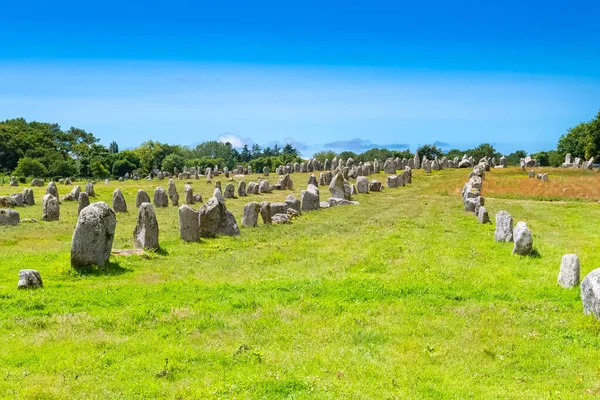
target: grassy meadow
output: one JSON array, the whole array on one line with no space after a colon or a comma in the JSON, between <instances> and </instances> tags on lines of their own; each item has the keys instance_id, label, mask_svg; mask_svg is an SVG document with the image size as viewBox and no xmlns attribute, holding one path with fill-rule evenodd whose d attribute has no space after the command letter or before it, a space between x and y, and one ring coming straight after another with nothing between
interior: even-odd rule
<instances>
[{"instance_id":1,"label":"grassy meadow","mask_svg":"<svg viewBox=\"0 0 600 400\"><path fill-rule=\"evenodd\" d=\"M591 222L600 220L600 177L597 172L548 169L551 181L543 183L514 168L487 172L483 193L492 222L497 211L506 209L516 221L526 221L533 233L536 257L511 256L512 243L494 243L494 224L480 225L472 214L464 212L459 193L471 170L413 171L413 185L354 197L360 204L305 213L288 225L241 227L242 235L185 243L179 239L177 206L158 210L161 249L146 256L111 256L109 266L78 272L70 268L70 243L77 216L77 202L62 202L60 222L41 222L41 201L46 188L34 188L37 205L18 209L22 218L38 218L40 222L0 228L0 397L13 399L274 398L312 399L491 398L532 399L594 398L600 395L600 322L583 314L578 288L565 290L556 284L562 254L577 253L581 261L582 277L600 264L600 233ZM98 182L96 201L111 203L113 189L120 186L128 203L129 213L119 214L114 249L131 249L136 218L135 195L140 187L152 194L155 187L168 181ZM43 290L17 291L19 269L39 269L45 284ZM282 201L290 191L226 200L240 224L243 206L250 201ZM191 180L194 190L208 200L215 184ZM296 197L306 186L308 174L293 174ZM0 187L0 196L22 190L6 184ZM321 201L329 197L328 189L321 187ZM72 188L58 185L61 197ZM184 181L175 181L182 198ZM385 181L385 174L369 177Z\"/></svg>"}]
</instances>

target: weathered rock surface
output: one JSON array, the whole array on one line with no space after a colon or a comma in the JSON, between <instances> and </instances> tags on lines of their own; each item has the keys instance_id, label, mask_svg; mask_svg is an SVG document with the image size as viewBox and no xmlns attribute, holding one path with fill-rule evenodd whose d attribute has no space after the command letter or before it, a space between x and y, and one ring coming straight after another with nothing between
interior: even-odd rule
<instances>
[{"instance_id":1,"label":"weathered rock surface","mask_svg":"<svg viewBox=\"0 0 600 400\"><path fill-rule=\"evenodd\" d=\"M533 247L533 240L531 232L527 226L526 222L521 221L517 223L514 229L513 234L514 245L513 254L517 254L525 256L531 254Z\"/></svg>"},{"instance_id":2,"label":"weathered rock surface","mask_svg":"<svg viewBox=\"0 0 600 400\"><path fill-rule=\"evenodd\" d=\"M116 225L116 216L113 210L104 202L98 202L89 205L82 210L79 216L73 236L71 248L71 265L74 267L82 267L96 265L103 266L107 263L110 256Z\"/></svg>"},{"instance_id":3,"label":"weathered rock surface","mask_svg":"<svg viewBox=\"0 0 600 400\"><path fill-rule=\"evenodd\" d=\"M580 281L580 263L579 259L576 254L567 254L562 257L558 279L558 284L565 288L569 288L574 287L578 285Z\"/></svg>"},{"instance_id":4,"label":"weathered rock surface","mask_svg":"<svg viewBox=\"0 0 600 400\"><path fill-rule=\"evenodd\" d=\"M592 270L581 282L580 289L581 297L585 314L588 315L592 314L596 319L600 319L600 268Z\"/></svg>"},{"instance_id":5,"label":"weathered rock surface","mask_svg":"<svg viewBox=\"0 0 600 400\"><path fill-rule=\"evenodd\" d=\"M133 231L134 243L134 247L137 249L159 249L159 228L153 205L149 202L142 202L138 208L138 214L136 226Z\"/></svg>"},{"instance_id":6,"label":"weathered rock surface","mask_svg":"<svg viewBox=\"0 0 600 400\"><path fill-rule=\"evenodd\" d=\"M43 282L40 274L37 270L27 269L23 269L19 273L18 289L33 289L43 287Z\"/></svg>"},{"instance_id":7,"label":"weathered rock surface","mask_svg":"<svg viewBox=\"0 0 600 400\"><path fill-rule=\"evenodd\" d=\"M159 187L158 186L155 190L154 195L154 206L157 207L168 207L169 198L168 198L167 194L163 188Z\"/></svg>"},{"instance_id":8,"label":"weathered rock surface","mask_svg":"<svg viewBox=\"0 0 600 400\"><path fill-rule=\"evenodd\" d=\"M258 223L258 219L260 214L261 207L258 202L251 202L246 204L243 210L241 225L249 227L256 227Z\"/></svg>"},{"instance_id":9,"label":"weathered rock surface","mask_svg":"<svg viewBox=\"0 0 600 400\"><path fill-rule=\"evenodd\" d=\"M494 238L495 242L513 242L513 220L511 215L506 211L499 211L496 215L496 226Z\"/></svg>"},{"instance_id":10,"label":"weathered rock surface","mask_svg":"<svg viewBox=\"0 0 600 400\"><path fill-rule=\"evenodd\" d=\"M0 226L14 226L19 224L20 220L20 215L17 211L10 209L0 209Z\"/></svg>"},{"instance_id":11,"label":"weathered rock surface","mask_svg":"<svg viewBox=\"0 0 600 400\"><path fill-rule=\"evenodd\" d=\"M42 221L58 221L60 216L60 206L57 198L50 194L46 194L43 199L42 210L43 215L42 216Z\"/></svg>"},{"instance_id":12,"label":"weathered rock surface","mask_svg":"<svg viewBox=\"0 0 600 400\"><path fill-rule=\"evenodd\" d=\"M127 211L127 205L124 197L123 194L119 188L116 188L113 193L112 202L112 204L114 212L119 213L126 213Z\"/></svg>"},{"instance_id":13,"label":"weathered rock surface","mask_svg":"<svg viewBox=\"0 0 600 400\"><path fill-rule=\"evenodd\" d=\"M190 242L197 242L200 237L198 212L186 204L187 205L182 205L179 209L179 222L180 238L185 241Z\"/></svg>"}]
</instances>

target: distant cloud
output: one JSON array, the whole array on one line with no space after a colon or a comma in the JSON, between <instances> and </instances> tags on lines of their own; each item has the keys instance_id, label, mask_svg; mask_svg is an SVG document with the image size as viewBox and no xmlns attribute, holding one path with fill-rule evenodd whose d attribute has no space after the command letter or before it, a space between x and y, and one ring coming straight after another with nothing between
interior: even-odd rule
<instances>
[{"instance_id":1,"label":"distant cloud","mask_svg":"<svg viewBox=\"0 0 600 400\"><path fill-rule=\"evenodd\" d=\"M435 146L443 148L450 147L450 144L445 142L437 141L435 141L434 144Z\"/></svg>"},{"instance_id":2,"label":"distant cloud","mask_svg":"<svg viewBox=\"0 0 600 400\"><path fill-rule=\"evenodd\" d=\"M226 133L219 136L218 141L224 143L229 142L235 148L240 149L247 145L251 148L254 143L251 138L243 138L233 134L229 133Z\"/></svg>"},{"instance_id":3,"label":"distant cloud","mask_svg":"<svg viewBox=\"0 0 600 400\"><path fill-rule=\"evenodd\" d=\"M276 145L281 148L287 144L291 144L294 148L302 152L303 151L309 149L310 146L307 144L296 140L290 137L286 137L281 141L277 141L279 140L269 142L267 146L272 147Z\"/></svg>"},{"instance_id":4,"label":"distant cloud","mask_svg":"<svg viewBox=\"0 0 600 400\"><path fill-rule=\"evenodd\" d=\"M348 140L336 141L324 144L324 147L329 149L346 150L359 151L363 151L368 150L374 148L386 148L391 150L404 149L410 148L408 144L399 143L387 144L376 144L368 140L359 139L358 137L354 139Z\"/></svg>"}]
</instances>

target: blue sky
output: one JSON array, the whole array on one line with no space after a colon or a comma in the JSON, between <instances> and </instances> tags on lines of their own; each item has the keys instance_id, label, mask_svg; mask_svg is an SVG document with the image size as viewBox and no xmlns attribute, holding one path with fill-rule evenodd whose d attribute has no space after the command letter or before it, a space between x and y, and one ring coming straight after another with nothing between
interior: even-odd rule
<instances>
[{"instance_id":1,"label":"blue sky","mask_svg":"<svg viewBox=\"0 0 600 400\"><path fill-rule=\"evenodd\" d=\"M591 119L600 108L600 33L593 18L600 10L598 2L507 1L381 2L332 1L310 2L197 2L104 2L96 4L81 2L34 2L4 4L0 34L0 119L19 117L80 127L96 134L104 145L115 139L123 149L150 139L179 144L192 144L208 140L228 140L237 145L293 142L306 156L324 148L360 151L376 146L414 149L420 144L437 143L447 149L472 147L482 142L491 142L502 152L524 149L532 152L555 147L558 137L579 122Z\"/></svg>"}]
</instances>

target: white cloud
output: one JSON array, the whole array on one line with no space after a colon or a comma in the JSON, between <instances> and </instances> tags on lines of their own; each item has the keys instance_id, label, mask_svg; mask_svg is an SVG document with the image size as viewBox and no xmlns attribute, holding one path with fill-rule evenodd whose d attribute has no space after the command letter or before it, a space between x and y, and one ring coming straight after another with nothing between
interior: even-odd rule
<instances>
[{"instance_id":1,"label":"white cloud","mask_svg":"<svg viewBox=\"0 0 600 400\"><path fill-rule=\"evenodd\" d=\"M252 147L253 143L252 139L248 138L242 138L236 135L230 133L226 133L220 136L219 135L218 141L224 143L229 142L235 148L236 148L240 149L244 147L244 145L249 145L247 146Z\"/></svg>"}]
</instances>

